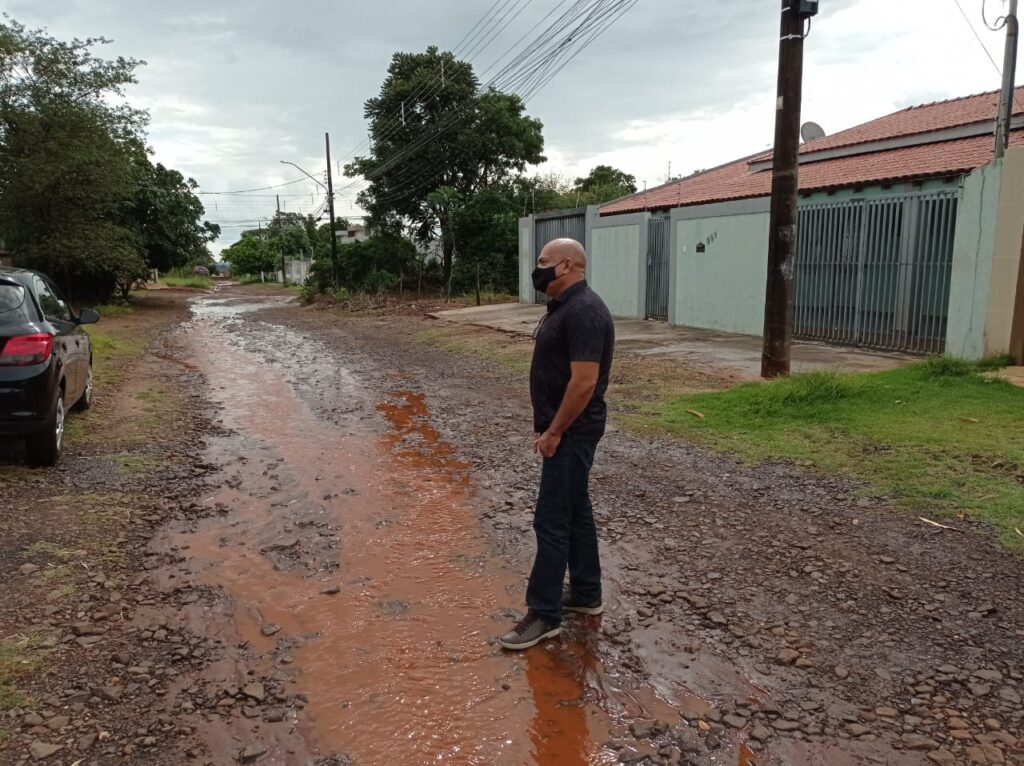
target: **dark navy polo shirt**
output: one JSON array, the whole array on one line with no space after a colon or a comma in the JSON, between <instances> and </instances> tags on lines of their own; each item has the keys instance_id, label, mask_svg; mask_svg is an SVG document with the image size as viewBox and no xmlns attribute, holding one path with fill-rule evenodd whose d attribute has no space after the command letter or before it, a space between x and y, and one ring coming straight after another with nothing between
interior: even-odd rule
<instances>
[{"instance_id":1,"label":"dark navy polo shirt","mask_svg":"<svg viewBox=\"0 0 1024 766\"><path fill-rule=\"evenodd\" d=\"M570 362L599 362L599 376L593 396L585 409L565 433L582 438L600 439L605 430L607 411L604 396L608 386L614 346L614 324L607 306L584 280L568 288L557 298L550 301L535 336L535 345L530 374L530 387L534 418L534 431L542 434L551 424L561 403L571 376Z\"/></svg>"}]
</instances>

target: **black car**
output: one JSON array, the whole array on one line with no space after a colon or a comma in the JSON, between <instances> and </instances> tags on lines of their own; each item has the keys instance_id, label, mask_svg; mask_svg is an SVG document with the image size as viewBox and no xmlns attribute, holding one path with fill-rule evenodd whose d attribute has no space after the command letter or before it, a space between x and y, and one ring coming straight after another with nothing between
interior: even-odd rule
<instances>
[{"instance_id":1,"label":"black car","mask_svg":"<svg viewBox=\"0 0 1024 766\"><path fill-rule=\"evenodd\" d=\"M99 321L99 314L87 308L76 315L45 276L34 271L0 269L0 439L25 439L29 464L40 466L51 466L57 463L62 449L65 415L70 406L88 410L92 403L93 391L92 351L89 337L81 326Z\"/></svg>"}]
</instances>

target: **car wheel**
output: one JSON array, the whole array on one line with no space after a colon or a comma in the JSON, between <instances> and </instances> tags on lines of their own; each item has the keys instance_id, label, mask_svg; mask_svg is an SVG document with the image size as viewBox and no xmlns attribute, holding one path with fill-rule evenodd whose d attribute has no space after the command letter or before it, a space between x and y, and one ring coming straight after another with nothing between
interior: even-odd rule
<instances>
[{"instance_id":1,"label":"car wheel","mask_svg":"<svg viewBox=\"0 0 1024 766\"><path fill-rule=\"evenodd\" d=\"M63 443L65 416L64 396L62 390L57 396L46 425L42 430L27 437L26 442L28 463L33 466L42 467L56 465L60 457Z\"/></svg>"},{"instance_id":2,"label":"car wheel","mask_svg":"<svg viewBox=\"0 0 1024 766\"><path fill-rule=\"evenodd\" d=\"M94 379L92 362L90 361L88 368L86 385L80 398L74 407L78 410L83 411L88 410L92 407L94 390Z\"/></svg>"}]
</instances>

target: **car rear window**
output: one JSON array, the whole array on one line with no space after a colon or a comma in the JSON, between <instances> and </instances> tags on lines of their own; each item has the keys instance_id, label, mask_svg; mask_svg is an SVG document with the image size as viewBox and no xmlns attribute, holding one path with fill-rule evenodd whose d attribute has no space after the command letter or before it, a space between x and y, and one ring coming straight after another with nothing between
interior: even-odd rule
<instances>
[{"instance_id":1,"label":"car rear window","mask_svg":"<svg viewBox=\"0 0 1024 766\"><path fill-rule=\"evenodd\" d=\"M25 294L25 290L22 286L13 284L0 282L0 313L11 311L20 307L24 302Z\"/></svg>"}]
</instances>

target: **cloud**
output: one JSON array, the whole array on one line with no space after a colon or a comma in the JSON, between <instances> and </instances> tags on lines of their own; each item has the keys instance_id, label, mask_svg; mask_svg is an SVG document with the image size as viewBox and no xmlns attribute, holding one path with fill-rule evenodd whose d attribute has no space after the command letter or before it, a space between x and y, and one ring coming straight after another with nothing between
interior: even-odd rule
<instances>
[{"instance_id":1,"label":"cloud","mask_svg":"<svg viewBox=\"0 0 1024 766\"><path fill-rule=\"evenodd\" d=\"M456 47L492 4L452 0L343 3L313 0L291 2L182 0L166 4L148 0L8 0L8 13L29 26L45 26L58 38L102 36L115 40L102 54L133 56L147 61L129 95L135 104L151 110L150 141L157 159L197 179L205 191L270 186L302 176L278 160L294 161L314 174L324 171L323 136L330 131L336 170L366 139L363 101L377 93L393 52ZM528 112L544 122L549 169L577 177L597 163L614 164L652 186L663 181L671 161L674 174L711 166L766 148L772 141L779 4L764 0L732 0L728 3L694 3L677 0L644 0L565 68L551 84L528 103ZM998 88L998 77L954 5L933 0L906 0L882 5L873 0L828 0L813 23L805 48L804 115L833 132L912 104ZM249 222L270 214L276 204L274 189L257 196L207 197L209 217L226 223L223 244L229 244ZM532 0L512 24L471 59L481 72L535 24L544 30L560 0ZM315 210L323 200L317 184L305 182L280 189L286 209ZM1002 38L986 31L977 12L975 24L994 56ZM338 201L339 212L355 213L351 197Z\"/></svg>"}]
</instances>

